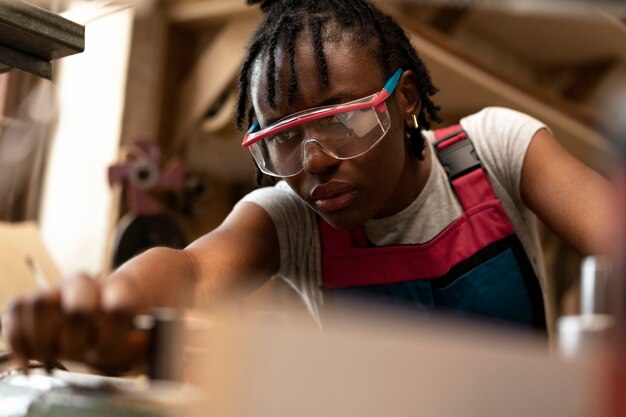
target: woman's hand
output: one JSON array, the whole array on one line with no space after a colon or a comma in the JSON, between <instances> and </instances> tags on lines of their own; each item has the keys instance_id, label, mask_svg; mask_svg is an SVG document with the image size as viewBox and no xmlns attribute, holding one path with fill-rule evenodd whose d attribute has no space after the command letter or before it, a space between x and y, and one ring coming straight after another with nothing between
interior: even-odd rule
<instances>
[{"instance_id":1,"label":"woman's hand","mask_svg":"<svg viewBox=\"0 0 626 417\"><path fill-rule=\"evenodd\" d=\"M277 271L280 257L276 230L269 215L255 204L240 204L234 209L222 225L185 249L153 248L131 259L106 278L97 280L85 275L79 275L65 281L59 288L38 293L15 300L3 318L3 333L16 358L24 364L31 358L50 366L57 359L84 362L107 374L118 374L146 361L148 348L148 333L134 328L133 319L138 314L143 314L154 308L170 308L179 309L197 306L214 306L217 302L247 293L259 287Z\"/></svg>"},{"instance_id":2,"label":"woman's hand","mask_svg":"<svg viewBox=\"0 0 626 417\"><path fill-rule=\"evenodd\" d=\"M3 334L16 359L26 366L28 359L40 360L49 369L56 360L67 360L83 362L107 374L118 374L129 370L146 359L148 336L144 331L136 330L133 325L133 317L138 312L135 306L134 297L128 283L122 280L106 280L100 281L86 275L79 275L67 280L58 288L14 300L3 318Z\"/></svg>"}]
</instances>

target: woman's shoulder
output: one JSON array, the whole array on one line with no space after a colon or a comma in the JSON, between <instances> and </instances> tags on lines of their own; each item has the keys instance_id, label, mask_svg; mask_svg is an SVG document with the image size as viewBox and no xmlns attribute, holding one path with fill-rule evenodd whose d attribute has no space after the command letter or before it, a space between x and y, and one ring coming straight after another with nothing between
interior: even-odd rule
<instances>
[{"instance_id":1,"label":"woman's shoulder","mask_svg":"<svg viewBox=\"0 0 626 417\"><path fill-rule=\"evenodd\" d=\"M544 123L530 115L514 109L504 107L493 106L486 107L474 113L468 115L458 120L454 120L448 121L452 124L460 124L471 140L481 142L489 142L515 139L515 137L533 135L538 129L546 127ZM434 142L435 138L434 131L425 131L424 135L429 141Z\"/></svg>"},{"instance_id":2,"label":"woman's shoulder","mask_svg":"<svg viewBox=\"0 0 626 417\"><path fill-rule=\"evenodd\" d=\"M487 147L497 154L504 153L511 157L525 153L527 147L535 133L539 130L547 127L543 122L530 115L513 109L502 107L487 107L478 112L460 119L460 123L468 136L478 148ZM502 158L505 155L497 155Z\"/></svg>"},{"instance_id":3,"label":"woman's shoulder","mask_svg":"<svg viewBox=\"0 0 626 417\"><path fill-rule=\"evenodd\" d=\"M520 188L522 169L526 153L531 142L537 131L548 126L532 116L513 109L501 107L488 107L474 114L461 119L460 123L471 140L481 161L493 179L501 184L510 196L516 201L521 202Z\"/></svg>"},{"instance_id":4,"label":"woman's shoulder","mask_svg":"<svg viewBox=\"0 0 626 417\"><path fill-rule=\"evenodd\" d=\"M486 107L479 111L464 117L460 121L461 125L467 130L466 126L471 128L477 125L484 127L501 127L505 128L513 126L530 125L543 125L543 123L534 117L530 115L520 111L505 107L491 106L493 107Z\"/></svg>"}]
</instances>

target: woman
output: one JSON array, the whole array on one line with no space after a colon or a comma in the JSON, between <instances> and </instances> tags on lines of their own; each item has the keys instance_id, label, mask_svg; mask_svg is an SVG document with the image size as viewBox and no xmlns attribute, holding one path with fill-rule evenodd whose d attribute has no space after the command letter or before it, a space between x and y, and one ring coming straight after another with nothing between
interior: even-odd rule
<instances>
[{"instance_id":1,"label":"woman","mask_svg":"<svg viewBox=\"0 0 626 417\"><path fill-rule=\"evenodd\" d=\"M78 276L59 289L16 301L5 320L7 338L18 358L36 358L48 363L57 358L79 359L111 373L125 368L142 358L145 342L140 334L129 331L131 314L156 306L185 306L203 304L253 290L272 277L283 279L299 292L316 318L325 306L339 304L346 298L366 297L428 314L439 308L537 328L545 328L542 288L546 285L535 226L535 215L581 254L606 253L611 225L611 191L608 182L566 153L540 121L509 109L489 108L460 120L460 125L436 133L430 130L430 121L439 121L438 108L430 99L436 92L426 69L397 23L364 0L277 0L261 2L265 17L252 40L241 72L237 124L248 128L243 145L252 152L261 173L283 181L252 193L239 202L220 226L182 251L156 248L134 258L101 282Z\"/></svg>"}]
</instances>

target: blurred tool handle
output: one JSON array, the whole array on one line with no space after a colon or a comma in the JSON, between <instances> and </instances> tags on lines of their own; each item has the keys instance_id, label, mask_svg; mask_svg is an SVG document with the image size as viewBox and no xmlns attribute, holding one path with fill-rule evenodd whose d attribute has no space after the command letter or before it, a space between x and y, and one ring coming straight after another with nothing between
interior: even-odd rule
<instances>
[{"instance_id":1,"label":"blurred tool handle","mask_svg":"<svg viewBox=\"0 0 626 417\"><path fill-rule=\"evenodd\" d=\"M609 309L616 318L613 335L613 342L606 362L604 383L601 388L602 392L601 397L602 417L626 417L626 220L623 215L626 211L626 78L612 90L612 95L608 98L605 110L608 122L607 135L618 150L615 166L614 182L617 192L618 213L622 213L616 220L617 224L615 229L613 258L614 264L614 270L611 275Z\"/></svg>"},{"instance_id":2,"label":"blurred tool handle","mask_svg":"<svg viewBox=\"0 0 626 417\"><path fill-rule=\"evenodd\" d=\"M135 317L135 327L140 330L146 330L149 334L148 361L148 375L151 380L182 381L183 373L183 361L184 331L185 327L182 315L178 310L166 308L152 309L150 314L142 315Z\"/></svg>"}]
</instances>

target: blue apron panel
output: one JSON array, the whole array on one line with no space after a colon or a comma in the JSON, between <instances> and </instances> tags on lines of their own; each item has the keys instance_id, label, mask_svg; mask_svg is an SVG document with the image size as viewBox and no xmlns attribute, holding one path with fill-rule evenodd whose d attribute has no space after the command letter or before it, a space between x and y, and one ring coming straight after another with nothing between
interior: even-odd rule
<instances>
[{"instance_id":1,"label":"blue apron panel","mask_svg":"<svg viewBox=\"0 0 626 417\"><path fill-rule=\"evenodd\" d=\"M435 304L440 307L521 323L533 324L533 310L530 302L531 298L512 249L507 250L454 280L451 284L441 288L433 288Z\"/></svg>"},{"instance_id":2,"label":"blue apron panel","mask_svg":"<svg viewBox=\"0 0 626 417\"><path fill-rule=\"evenodd\" d=\"M354 287L326 290L325 291L326 296L331 295L331 305L349 305L353 303L370 303L400 313L431 313L435 307L433 290L430 281L413 281L403 283L383 285Z\"/></svg>"},{"instance_id":3,"label":"blue apron panel","mask_svg":"<svg viewBox=\"0 0 626 417\"><path fill-rule=\"evenodd\" d=\"M408 310L414 313L430 313L435 310L448 310L455 313L465 313L537 327L545 328L545 321L541 291L535 276L525 277L523 273L530 265L525 266L520 264L514 246L508 245L503 249L501 248L486 261L482 256L470 260L462 269L462 273L457 273L437 279L413 281L395 284L356 287L327 290L331 295L332 299L331 303L335 305L358 301L372 303L404 313ZM477 262L480 257L482 262Z\"/></svg>"}]
</instances>

